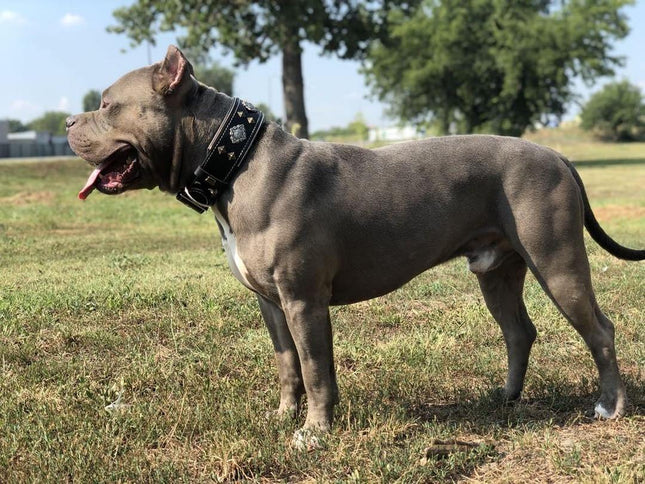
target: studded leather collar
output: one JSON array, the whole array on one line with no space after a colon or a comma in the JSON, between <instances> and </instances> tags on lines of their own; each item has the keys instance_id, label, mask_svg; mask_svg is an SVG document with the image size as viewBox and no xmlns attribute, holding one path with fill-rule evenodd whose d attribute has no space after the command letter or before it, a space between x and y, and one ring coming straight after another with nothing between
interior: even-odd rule
<instances>
[{"instance_id":1,"label":"studded leather collar","mask_svg":"<svg viewBox=\"0 0 645 484\"><path fill-rule=\"evenodd\" d=\"M235 175L244 162L262 127L264 119L264 114L252 105L235 97L233 104L208 146L205 159L195 171L192 179L184 189L177 194L176 199L199 213L203 213L210 207L214 205L224 189Z\"/></svg>"}]
</instances>

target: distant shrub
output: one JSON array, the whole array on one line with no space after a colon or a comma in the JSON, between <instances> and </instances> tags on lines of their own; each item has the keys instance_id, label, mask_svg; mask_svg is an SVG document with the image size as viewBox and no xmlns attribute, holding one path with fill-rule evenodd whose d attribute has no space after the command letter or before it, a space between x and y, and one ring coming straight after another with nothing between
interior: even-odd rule
<instances>
[{"instance_id":1,"label":"distant shrub","mask_svg":"<svg viewBox=\"0 0 645 484\"><path fill-rule=\"evenodd\" d=\"M628 141L645 138L645 104L639 87L632 84L626 81L607 84L604 88L593 95L584 107L581 113L581 128L592 131L598 136L603 138L621 141Z\"/></svg>"}]
</instances>

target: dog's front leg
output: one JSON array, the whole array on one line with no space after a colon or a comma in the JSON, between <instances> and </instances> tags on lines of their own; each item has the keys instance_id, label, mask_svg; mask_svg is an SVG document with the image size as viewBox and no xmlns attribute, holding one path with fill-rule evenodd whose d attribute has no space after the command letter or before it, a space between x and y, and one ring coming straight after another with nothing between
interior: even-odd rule
<instances>
[{"instance_id":1,"label":"dog's front leg","mask_svg":"<svg viewBox=\"0 0 645 484\"><path fill-rule=\"evenodd\" d=\"M333 412L333 405L339 400L333 361L332 336L328 304L299 300L282 301L287 323L297 349L308 402L308 410L303 430L308 431L318 430L327 432L331 427Z\"/></svg>"},{"instance_id":2,"label":"dog's front leg","mask_svg":"<svg viewBox=\"0 0 645 484\"><path fill-rule=\"evenodd\" d=\"M277 305L261 296L257 296L262 316L269 331L274 347L280 384L280 403L276 414L295 416L298 410L301 397L305 392L298 353L294 341L288 328L284 313Z\"/></svg>"}]
</instances>

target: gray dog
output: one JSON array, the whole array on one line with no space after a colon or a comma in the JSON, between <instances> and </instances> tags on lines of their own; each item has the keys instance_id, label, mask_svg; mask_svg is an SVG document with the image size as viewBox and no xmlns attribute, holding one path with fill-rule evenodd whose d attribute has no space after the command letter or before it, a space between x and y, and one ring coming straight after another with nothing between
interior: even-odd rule
<instances>
[{"instance_id":1,"label":"gray dog","mask_svg":"<svg viewBox=\"0 0 645 484\"><path fill-rule=\"evenodd\" d=\"M488 308L502 329L508 353L508 373L504 391L509 400L518 398L522 389L530 351L537 333L523 302L523 286L528 266L551 299L587 343L599 371L601 395L594 408L597 416L614 419L625 412L626 396L615 356L613 323L600 311L594 295L583 237L584 226L601 247L621 259L644 260L645 251L625 248L611 239L597 224L578 173L561 154L520 139L492 136L451 136L397 144L373 150L337 144L311 142L295 138L273 123L267 123L255 107L199 83L192 75L192 67L176 47L170 46L164 61L128 73L104 92L100 110L70 117L67 121L69 143L76 153L96 167L78 196L85 199L94 188L110 195L133 189L159 187L198 212L213 209L232 271L240 282L255 292L275 349L280 385L279 414L294 414L305 392L309 406L301 437L313 430L329 430L338 393L333 358L329 306L357 302L389 293L428 268L462 255L477 277Z\"/></svg>"}]
</instances>

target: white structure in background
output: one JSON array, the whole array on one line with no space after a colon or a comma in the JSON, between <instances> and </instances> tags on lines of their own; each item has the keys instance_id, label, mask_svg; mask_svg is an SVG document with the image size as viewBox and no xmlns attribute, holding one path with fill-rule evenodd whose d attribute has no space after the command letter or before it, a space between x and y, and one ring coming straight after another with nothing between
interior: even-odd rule
<instances>
[{"instance_id":1,"label":"white structure in background","mask_svg":"<svg viewBox=\"0 0 645 484\"><path fill-rule=\"evenodd\" d=\"M0 143L6 143L8 139L8 133L9 125L8 121L6 121L0 120Z\"/></svg>"},{"instance_id":2,"label":"white structure in background","mask_svg":"<svg viewBox=\"0 0 645 484\"><path fill-rule=\"evenodd\" d=\"M39 132L31 130L32 131L27 131L12 133L8 133L7 138L7 142L24 143L33 143L46 144L50 142L53 138L53 136L47 132Z\"/></svg>"},{"instance_id":3,"label":"white structure in background","mask_svg":"<svg viewBox=\"0 0 645 484\"><path fill-rule=\"evenodd\" d=\"M425 137L425 131L409 125L403 126L377 127L369 127L368 136L368 141L371 142L385 141L387 142L408 140L417 139Z\"/></svg>"},{"instance_id":4,"label":"white structure in background","mask_svg":"<svg viewBox=\"0 0 645 484\"><path fill-rule=\"evenodd\" d=\"M23 132L13 133L8 133L8 121L4 120L0 120L0 158L56 156L65 156L74 155L69 147L66 136L55 136L48 132L27 131Z\"/></svg>"}]
</instances>

